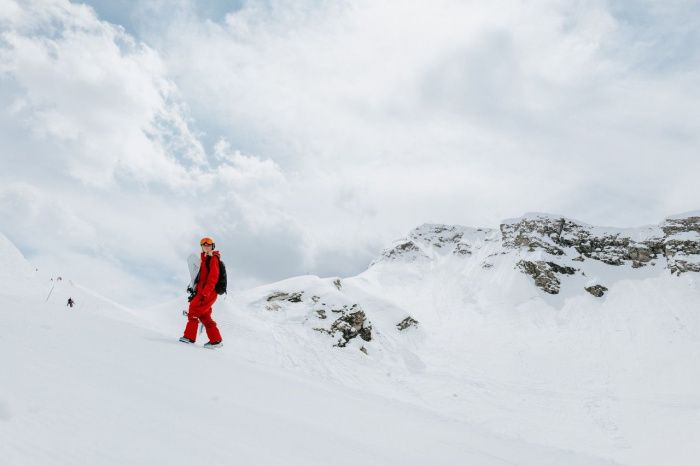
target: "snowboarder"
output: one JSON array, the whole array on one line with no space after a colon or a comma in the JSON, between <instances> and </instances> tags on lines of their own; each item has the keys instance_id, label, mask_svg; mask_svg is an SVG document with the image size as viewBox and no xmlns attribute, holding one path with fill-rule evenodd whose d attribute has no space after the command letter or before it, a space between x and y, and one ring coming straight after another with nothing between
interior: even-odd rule
<instances>
[{"instance_id":1,"label":"snowboarder","mask_svg":"<svg viewBox=\"0 0 700 466\"><path fill-rule=\"evenodd\" d=\"M211 318L212 306L218 297L215 286L219 278L219 270L220 256L219 251L215 251L215 241L207 236L199 240L202 251L200 255L201 260L193 296L190 302L187 316L188 320L181 342L195 343L199 321L203 324L210 342L205 343L204 348L217 348L222 346L222 338L215 321Z\"/></svg>"},{"instance_id":2,"label":"snowboarder","mask_svg":"<svg viewBox=\"0 0 700 466\"><path fill-rule=\"evenodd\" d=\"M74 306L74 300L73 302L72 297L69 297L67 302L67 306L71 308Z\"/></svg>"}]
</instances>

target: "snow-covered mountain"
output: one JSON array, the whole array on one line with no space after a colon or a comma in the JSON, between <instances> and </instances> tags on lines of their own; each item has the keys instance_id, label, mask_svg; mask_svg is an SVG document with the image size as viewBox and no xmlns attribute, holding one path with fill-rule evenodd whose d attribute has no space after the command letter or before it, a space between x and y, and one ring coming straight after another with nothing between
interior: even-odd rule
<instances>
[{"instance_id":1,"label":"snow-covered mountain","mask_svg":"<svg viewBox=\"0 0 700 466\"><path fill-rule=\"evenodd\" d=\"M667 218L658 226L622 229L596 227L562 217L546 214L528 214L520 218L506 220L496 229L430 224L420 226L382 252L365 273L349 278L297 277L255 289L237 296L240 306L255 312L282 313L288 321L299 321L307 327L332 337L334 345L339 347L354 346L367 353L376 334L390 335L424 323L429 325L450 308L458 315L473 311L483 314L493 311L517 310L536 300L539 308L546 307L559 311L575 302L591 306L604 306L611 294L617 300L630 283L672 287L695 279L693 272L700 272L700 211ZM686 277L674 284L673 277ZM455 316L450 312L449 325Z\"/></svg>"},{"instance_id":2,"label":"snow-covered mountain","mask_svg":"<svg viewBox=\"0 0 700 466\"><path fill-rule=\"evenodd\" d=\"M603 228L548 214L530 214L503 222L498 229L425 224L385 249L365 272L353 277L296 277L220 298L213 313L225 337L225 346L216 354L174 344L184 326L185 299L146 309L126 309L63 278L39 276L4 237L0 245L5 275L1 311L9 331L0 336L0 363L18 375L0 387L0 435L11 440L0 454L15 464L88 464L66 453L64 434L55 432L55 420L68 415L72 426L86 421L107 430L116 440L140 446L136 433L150 434L163 420L169 426L154 437L173 446L161 454L172 464L185 464L197 459L240 461L249 464L309 464L513 464L524 465L559 464L692 465L700 453L700 368L700 211L667 218L657 226L628 229ZM170 440L186 437L194 425L212 425L215 438L229 447L214 452ZM147 464L137 455L92 448L85 454L91 464ZM26 390L33 378L62 388L56 397L50 391ZM40 455L26 450L37 429L45 445ZM70 389L89 395L94 412L87 412ZM117 419L119 410L131 407L138 426ZM91 430L90 439L115 446ZM31 351L17 351L24 341L32 340ZM69 295L78 305L71 311L64 306ZM195 441L206 444L206 434L196 430ZM68 461L42 462L51 456Z\"/></svg>"}]
</instances>

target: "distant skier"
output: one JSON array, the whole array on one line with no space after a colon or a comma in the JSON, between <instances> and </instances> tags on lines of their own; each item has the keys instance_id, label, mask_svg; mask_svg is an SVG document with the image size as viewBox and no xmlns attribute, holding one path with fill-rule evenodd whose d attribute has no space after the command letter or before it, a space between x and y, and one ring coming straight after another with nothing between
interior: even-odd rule
<instances>
[{"instance_id":1,"label":"distant skier","mask_svg":"<svg viewBox=\"0 0 700 466\"><path fill-rule=\"evenodd\" d=\"M69 297L67 301L67 306L71 308L74 306L74 300L73 302L72 297Z\"/></svg>"},{"instance_id":2,"label":"distant skier","mask_svg":"<svg viewBox=\"0 0 700 466\"><path fill-rule=\"evenodd\" d=\"M181 342L194 343L196 339L198 325L201 320L207 333L209 340L203 347L216 348L222 346L222 338L215 321L212 318L212 306L218 297L215 287L219 278L220 270L220 252L214 250L215 246L213 239L205 237L200 240L200 245L202 249L200 266L198 275L195 281L194 295L191 296L188 313L188 320Z\"/></svg>"}]
</instances>

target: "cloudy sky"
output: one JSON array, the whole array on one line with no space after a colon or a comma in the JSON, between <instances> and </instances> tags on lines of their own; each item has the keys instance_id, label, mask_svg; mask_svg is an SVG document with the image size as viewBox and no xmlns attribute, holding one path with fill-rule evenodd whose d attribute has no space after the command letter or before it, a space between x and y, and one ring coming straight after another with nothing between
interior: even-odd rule
<instances>
[{"instance_id":1,"label":"cloudy sky","mask_svg":"<svg viewBox=\"0 0 700 466\"><path fill-rule=\"evenodd\" d=\"M502 219L533 211L558 213L593 224L626 227L657 223L667 215L700 208L700 3L694 0L640 1L494 1L444 0L268 1L120 0L0 0L0 229L37 267L63 274L118 300L132 305L146 305L180 295L187 278L185 259L203 235L214 236L226 260L233 288L243 288L296 275L347 276L361 272L384 246L424 222L496 227Z\"/></svg>"}]
</instances>

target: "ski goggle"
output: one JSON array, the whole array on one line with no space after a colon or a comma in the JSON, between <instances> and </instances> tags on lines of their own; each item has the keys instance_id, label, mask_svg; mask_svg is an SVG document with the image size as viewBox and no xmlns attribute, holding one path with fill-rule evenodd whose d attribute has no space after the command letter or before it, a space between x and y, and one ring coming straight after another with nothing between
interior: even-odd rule
<instances>
[{"instance_id":1,"label":"ski goggle","mask_svg":"<svg viewBox=\"0 0 700 466\"><path fill-rule=\"evenodd\" d=\"M202 246L206 245L211 246L215 243L214 242L211 238L205 237L200 240L200 245Z\"/></svg>"}]
</instances>

